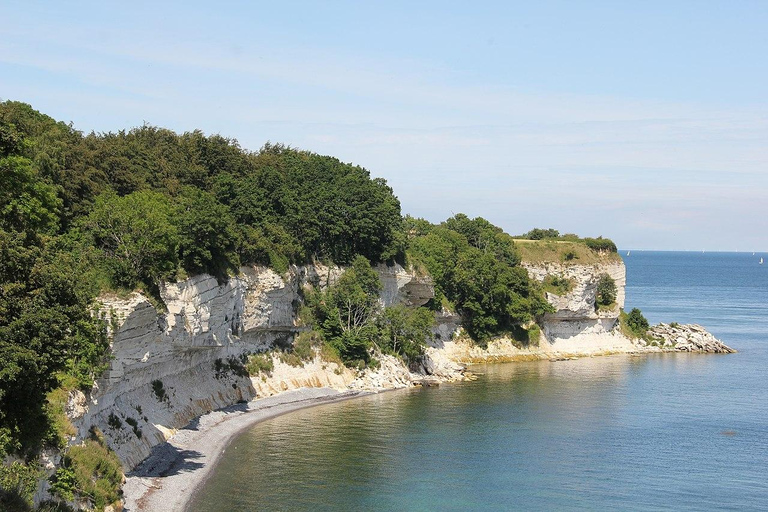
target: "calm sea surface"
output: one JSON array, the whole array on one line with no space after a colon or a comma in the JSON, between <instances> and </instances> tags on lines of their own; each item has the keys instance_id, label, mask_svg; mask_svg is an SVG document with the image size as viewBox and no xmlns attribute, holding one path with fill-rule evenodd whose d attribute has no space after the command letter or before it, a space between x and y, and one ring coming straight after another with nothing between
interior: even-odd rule
<instances>
[{"instance_id":1,"label":"calm sea surface","mask_svg":"<svg viewBox=\"0 0 768 512\"><path fill-rule=\"evenodd\" d=\"M731 355L691 355L617 356L570 361L500 364L475 367L482 374L477 381L420 390L398 391L296 412L259 424L235 440L189 509L194 511L309 510L768 510L768 265L758 265L760 253L682 253L633 251L625 260L628 274L627 309L638 306L651 322L699 322L740 353Z\"/></svg>"}]
</instances>

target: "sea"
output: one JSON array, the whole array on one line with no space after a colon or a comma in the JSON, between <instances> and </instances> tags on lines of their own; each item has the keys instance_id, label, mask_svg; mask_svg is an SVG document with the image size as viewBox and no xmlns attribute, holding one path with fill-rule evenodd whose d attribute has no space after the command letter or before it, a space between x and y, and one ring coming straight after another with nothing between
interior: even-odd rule
<instances>
[{"instance_id":1,"label":"sea","mask_svg":"<svg viewBox=\"0 0 768 512\"><path fill-rule=\"evenodd\" d=\"M627 267L626 311L637 306L651 322L700 323L739 353L724 355L680 354L622 355L553 362L545 361L474 366L479 380L430 388L395 391L298 411L260 423L233 440L209 479L197 492L189 511L313 511L622 510L655 511L768 510L768 266L758 262L768 254L737 253L630 251L621 253Z\"/></svg>"}]
</instances>

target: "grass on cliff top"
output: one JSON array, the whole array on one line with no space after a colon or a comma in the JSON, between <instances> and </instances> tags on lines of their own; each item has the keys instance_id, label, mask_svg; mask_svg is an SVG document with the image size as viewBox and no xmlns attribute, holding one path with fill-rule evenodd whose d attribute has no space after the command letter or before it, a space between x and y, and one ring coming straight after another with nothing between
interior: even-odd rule
<instances>
[{"instance_id":1,"label":"grass on cliff top","mask_svg":"<svg viewBox=\"0 0 768 512\"><path fill-rule=\"evenodd\" d=\"M514 239L515 247L519 252L523 263L545 263L549 262L578 265L588 265L601 263L620 262L621 258L618 253L608 252L599 253L591 249L582 243L569 241Z\"/></svg>"}]
</instances>

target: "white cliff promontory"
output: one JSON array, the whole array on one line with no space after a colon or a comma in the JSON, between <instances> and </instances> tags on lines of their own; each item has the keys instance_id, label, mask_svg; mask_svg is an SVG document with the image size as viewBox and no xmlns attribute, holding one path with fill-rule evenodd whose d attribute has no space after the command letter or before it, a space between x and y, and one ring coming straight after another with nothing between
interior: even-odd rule
<instances>
[{"instance_id":1,"label":"white cliff promontory","mask_svg":"<svg viewBox=\"0 0 768 512\"><path fill-rule=\"evenodd\" d=\"M617 331L618 319L625 300L626 269L621 259L616 258L606 258L603 262L587 264L548 262L535 264L523 262L531 278L541 282L548 276L555 276L569 280L571 284L570 290L562 296L547 292L546 299L555 307L555 312L546 314L542 322L543 331L540 343L541 350L548 353L578 355L597 353L626 352L637 350L637 345ZM606 309L596 307L597 284L603 274L610 276L616 285L616 299L614 304Z\"/></svg>"}]
</instances>

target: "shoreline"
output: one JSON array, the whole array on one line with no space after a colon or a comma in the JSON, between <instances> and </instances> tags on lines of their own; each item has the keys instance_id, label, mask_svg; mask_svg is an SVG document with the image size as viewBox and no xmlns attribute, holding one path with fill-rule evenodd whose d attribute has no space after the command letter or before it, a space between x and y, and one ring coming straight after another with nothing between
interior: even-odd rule
<instances>
[{"instance_id":1,"label":"shoreline","mask_svg":"<svg viewBox=\"0 0 768 512\"><path fill-rule=\"evenodd\" d=\"M195 494L210 475L216 464L234 438L243 431L263 421L291 412L324 404L338 402L372 394L365 391L340 391L330 388L303 388L292 391L287 391L271 397L256 399L244 404L238 404L200 416L178 431L166 442L157 446L147 458L127 475L123 486L124 512L152 512L157 511L184 512Z\"/></svg>"},{"instance_id":2,"label":"shoreline","mask_svg":"<svg viewBox=\"0 0 768 512\"><path fill-rule=\"evenodd\" d=\"M329 387L299 387L261 398L215 410L194 419L186 426L175 431L167 441L155 447L149 456L127 474L123 488L124 512L184 511L207 479L230 443L238 434L262 421L287 413L324 404L337 402L399 388L379 387L370 382L366 388L340 390ZM602 336L595 336L589 350L573 351L552 351L548 343L534 351L519 352L503 344L493 350L483 349L481 358L475 346L466 350L458 349L448 357L441 350L439 369L448 372L433 375L438 382L453 381L457 374L456 360L463 360L461 364L476 365L544 360L555 361L614 355L636 356L657 353L679 353L691 350L676 350L671 347L639 346L620 335L611 335L607 344L596 342L607 340ZM699 347L693 352L736 352L712 337L719 347Z\"/></svg>"}]
</instances>

